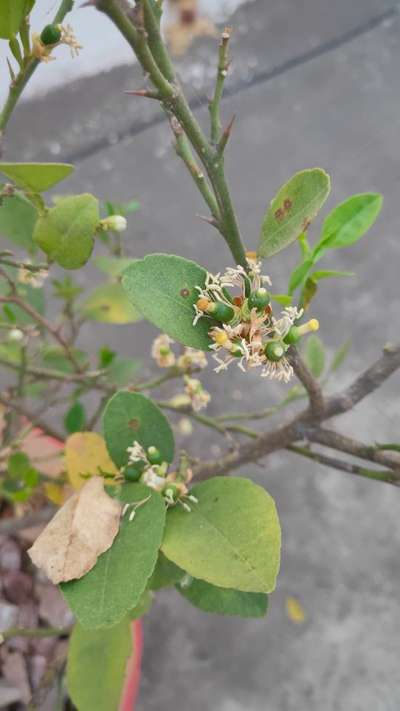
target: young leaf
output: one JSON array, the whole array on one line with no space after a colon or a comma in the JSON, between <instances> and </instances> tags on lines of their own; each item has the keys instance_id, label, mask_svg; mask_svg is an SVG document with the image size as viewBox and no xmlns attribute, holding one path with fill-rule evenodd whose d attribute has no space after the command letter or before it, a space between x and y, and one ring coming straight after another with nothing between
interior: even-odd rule
<instances>
[{"instance_id":1,"label":"young leaf","mask_svg":"<svg viewBox=\"0 0 400 711\"><path fill-rule=\"evenodd\" d=\"M86 414L85 409L81 402L77 401L71 407L66 414L64 420L64 425L66 430L68 434L71 434L82 431L84 429L86 421Z\"/></svg>"},{"instance_id":2,"label":"young leaf","mask_svg":"<svg viewBox=\"0 0 400 711\"><path fill-rule=\"evenodd\" d=\"M314 377L319 378L323 373L325 365L325 350L321 340L317 335L311 334L307 339L304 356L307 365Z\"/></svg>"},{"instance_id":3,"label":"young leaf","mask_svg":"<svg viewBox=\"0 0 400 711\"><path fill-rule=\"evenodd\" d=\"M341 366L348 354L351 346L351 339L346 340L337 350L334 355L331 365L329 367L329 372L331 373L336 371Z\"/></svg>"},{"instance_id":4,"label":"young leaf","mask_svg":"<svg viewBox=\"0 0 400 711\"><path fill-rule=\"evenodd\" d=\"M55 206L37 221L33 237L34 241L50 258L66 269L77 269L84 265L90 257L94 243L94 236L99 220L98 200L91 194L83 194L60 199Z\"/></svg>"},{"instance_id":5,"label":"young leaf","mask_svg":"<svg viewBox=\"0 0 400 711\"><path fill-rule=\"evenodd\" d=\"M204 612L225 615L237 616L245 618L256 618L266 616L268 605L268 596L263 593L242 592L237 590L220 588L201 580L196 580L188 576L175 586L179 593L193 605Z\"/></svg>"},{"instance_id":6,"label":"young leaf","mask_svg":"<svg viewBox=\"0 0 400 711\"><path fill-rule=\"evenodd\" d=\"M319 168L313 168L296 173L287 183L282 186L273 200L264 218L262 226L258 254L262 257L272 256L291 244L306 230L328 197L330 190L330 179L326 172Z\"/></svg>"},{"instance_id":7,"label":"young leaf","mask_svg":"<svg viewBox=\"0 0 400 711\"><path fill-rule=\"evenodd\" d=\"M3 198L0 208L0 235L8 239L16 245L32 252L35 247L32 238L34 228L37 218L37 212L33 205L21 194L16 193L11 197Z\"/></svg>"},{"instance_id":8,"label":"young leaf","mask_svg":"<svg viewBox=\"0 0 400 711\"><path fill-rule=\"evenodd\" d=\"M355 276L354 272L345 271L327 270L321 270L312 272L311 277L315 282L319 282L323 279L330 278L335 278L350 277Z\"/></svg>"},{"instance_id":9,"label":"young leaf","mask_svg":"<svg viewBox=\"0 0 400 711\"><path fill-rule=\"evenodd\" d=\"M178 582L185 576L185 572L165 557L162 552L160 552L154 572L149 582L149 589L156 591L162 589L162 588L171 586Z\"/></svg>"},{"instance_id":10,"label":"young leaf","mask_svg":"<svg viewBox=\"0 0 400 711\"><path fill-rule=\"evenodd\" d=\"M322 230L321 239L314 251L315 258L319 258L326 249L335 249L343 247L347 247L358 241L371 227L377 218L381 210L383 199L381 195L373 193L367 193L352 196L340 204L328 215L323 224Z\"/></svg>"},{"instance_id":11,"label":"young leaf","mask_svg":"<svg viewBox=\"0 0 400 711\"><path fill-rule=\"evenodd\" d=\"M92 432L76 432L67 438L64 451L67 476L69 481L73 488L77 490L81 489L89 476L96 476L107 474L113 476L117 475L117 470L114 464L111 460L107 451L104 439L98 433ZM107 483L111 483L113 478L107 478Z\"/></svg>"},{"instance_id":12,"label":"young leaf","mask_svg":"<svg viewBox=\"0 0 400 711\"><path fill-rule=\"evenodd\" d=\"M82 578L62 585L61 589L69 605L81 624L86 628L108 627L118 623L129 611L137 605L153 572L161 543L165 524L165 504L160 494L141 484L125 484L117 495L122 504L138 502L135 517L131 522L129 512L121 519L120 530L111 548L99 558L94 568Z\"/></svg>"},{"instance_id":13,"label":"young leaf","mask_svg":"<svg viewBox=\"0 0 400 711\"><path fill-rule=\"evenodd\" d=\"M298 265L292 273L290 277L288 288L289 293L292 294L300 286L304 283L314 263L313 259L307 259L299 265Z\"/></svg>"},{"instance_id":14,"label":"young leaf","mask_svg":"<svg viewBox=\"0 0 400 711\"><path fill-rule=\"evenodd\" d=\"M127 617L116 625L108 629L94 630L87 630L76 624L72 632L69 644L67 666L67 688L73 703L81 711L118 711L126 672L127 661L132 652L132 642L131 623Z\"/></svg>"},{"instance_id":15,"label":"young leaf","mask_svg":"<svg viewBox=\"0 0 400 711\"><path fill-rule=\"evenodd\" d=\"M142 394L120 391L109 400L103 415L103 428L107 447L111 457L118 467L126 465L128 458L127 448L137 441L146 449L152 445L158 448L164 460L171 463L174 455L174 440L172 431L167 419L156 405Z\"/></svg>"},{"instance_id":16,"label":"young leaf","mask_svg":"<svg viewBox=\"0 0 400 711\"><path fill-rule=\"evenodd\" d=\"M123 387L129 384L137 372L141 365L140 361L135 359L123 358L117 355L113 360L107 370L107 374L109 381L118 387Z\"/></svg>"},{"instance_id":17,"label":"young leaf","mask_svg":"<svg viewBox=\"0 0 400 711\"><path fill-rule=\"evenodd\" d=\"M98 287L91 292L80 306L83 315L92 320L100 322L119 324L125 324L134 322L140 319L141 316L131 303L122 287L118 282L103 285Z\"/></svg>"},{"instance_id":18,"label":"young leaf","mask_svg":"<svg viewBox=\"0 0 400 711\"><path fill-rule=\"evenodd\" d=\"M53 583L81 578L94 567L99 556L110 548L118 532L121 510L120 504L104 492L104 479L92 476L78 492L72 495L47 525L28 552L33 562L42 569Z\"/></svg>"},{"instance_id":19,"label":"young leaf","mask_svg":"<svg viewBox=\"0 0 400 711\"><path fill-rule=\"evenodd\" d=\"M74 166L69 164L57 163L12 163L0 162L0 172L7 176L11 180L19 187L27 191L37 193L45 192L52 187L69 176L74 171Z\"/></svg>"},{"instance_id":20,"label":"young leaf","mask_svg":"<svg viewBox=\"0 0 400 711\"><path fill-rule=\"evenodd\" d=\"M211 341L208 335L212 323L209 318L200 319L194 327L193 322L195 314L193 306L199 296L196 287L204 287L206 276L206 271L194 262L173 255L153 254L135 262L123 273L122 284L132 302L146 318L176 341L197 349L207 350Z\"/></svg>"},{"instance_id":21,"label":"young leaf","mask_svg":"<svg viewBox=\"0 0 400 711\"><path fill-rule=\"evenodd\" d=\"M24 16L26 0L2 0L0 4L0 38L6 39L10 39L14 37L18 31L22 20Z\"/></svg>"},{"instance_id":22,"label":"young leaf","mask_svg":"<svg viewBox=\"0 0 400 711\"><path fill-rule=\"evenodd\" d=\"M292 303L292 298L290 295L282 294L271 294L271 299L276 302L285 307L291 305Z\"/></svg>"},{"instance_id":23,"label":"young leaf","mask_svg":"<svg viewBox=\"0 0 400 711\"><path fill-rule=\"evenodd\" d=\"M191 492L198 500L189 513L177 506L168 513L166 531L162 547L163 553L177 565L194 577L224 588L232 588L245 592L270 592L274 589L280 561L280 526L274 501L264 489L250 481L242 478L216 477L193 487Z\"/></svg>"}]
</instances>

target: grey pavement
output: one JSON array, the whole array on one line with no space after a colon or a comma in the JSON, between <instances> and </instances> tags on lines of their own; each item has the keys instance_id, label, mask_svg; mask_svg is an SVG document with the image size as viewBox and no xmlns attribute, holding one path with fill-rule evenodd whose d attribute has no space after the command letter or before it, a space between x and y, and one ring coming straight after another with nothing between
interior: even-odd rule
<instances>
[{"instance_id":1,"label":"grey pavement","mask_svg":"<svg viewBox=\"0 0 400 711\"><path fill-rule=\"evenodd\" d=\"M396 489L298 461L289 454L275 454L260 467L249 466L242 472L265 484L277 503L283 529L282 571L265 621L245 621L205 616L171 592L160 594L145 624L144 670L138 711L396 711L400 710L399 517L400 494ZM321 320L321 334L330 352L351 335L353 346L351 355L335 386L339 387L376 358L383 343L398 339L400 231L399 196L400 186L399 113L400 16L383 0L285 0L273 3L257 0L241 7L229 22L238 28L234 42L235 62L223 113L227 119L236 112L237 120L226 163L247 247L255 247L262 213L279 185L298 169L320 165L331 173L334 185L329 207L350 194L370 190L384 192L384 211L372 233L353 249L329 255L326 268L352 269L358 276L353 280L327 283L315 301L313 314ZM7 157L18 159L77 157L78 171L65 190L91 190L103 198L138 198L142 209L131 221L130 252L139 256L159 249L193 258L215 271L230 262L224 245L195 215L203 207L171 148L167 126L155 120L155 107L128 101L121 90L138 85L138 67L122 67L50 94L44 105L34 101L24 104L10 127ZM367 441L397 439L399 435L399 376L394 376L383 389L334 426ZM282 386L261 386L257 377L243 376L235 369L223 377L208 373L205 380L215 394L210 413L229 407L263 407L274 404L283 391ZM148 323L130 327L88 326L82 342L93 348L109 339L126 354L146 356L155 331ZM199 82L192 96L203 99L210 81L210 70L197 71L202 58L211 66L212 42L199 42L180 73ZM270 272L276 291L281 291L297 255L294 247L271 261ZM284 612L287 595L298 597L307 613L304 625L294 625ZM219 442L206 431L200 431L192 444L193 452L216 451ZM207 121L206 111L200 108L199 119Z\"/></svg>"}]
</instances>

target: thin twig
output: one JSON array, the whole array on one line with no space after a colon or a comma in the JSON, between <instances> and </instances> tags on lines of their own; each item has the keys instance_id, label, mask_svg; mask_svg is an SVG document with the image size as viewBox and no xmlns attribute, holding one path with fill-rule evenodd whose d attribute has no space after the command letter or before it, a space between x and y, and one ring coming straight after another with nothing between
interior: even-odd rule
<instances>
[{"instance_id":1,"label":"thin twig","mask_svg":"<svg viewBox=\"0 0 400 711\"><path fill-rule=\"evenodd\" d=\"M297 349L293 345L289 350L288 357L295 374L302 384L307 392L309 397L311 411L316 420L320 419L324 410L324 400L321 386L317 379L313 375L301 357Z\"/></svg>"}]
</instances>

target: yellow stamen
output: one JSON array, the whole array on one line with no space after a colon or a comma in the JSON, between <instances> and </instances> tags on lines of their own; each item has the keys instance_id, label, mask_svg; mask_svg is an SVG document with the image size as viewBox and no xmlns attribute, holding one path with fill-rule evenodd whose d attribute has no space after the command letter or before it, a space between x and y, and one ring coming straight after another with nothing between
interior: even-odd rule
<instances>
[{"instance_id":1,"label":"yellow stamen","mask_svg":"<svg viewBox=\"0 0 400 711\"><path fill-rule=\"evenodd\" d=\"M298 327L298 334L302 336L308 333L318 331L319 329L319 321L316 319L311 319L311 320L304 324Z\"/></svg>"},{"instance_id":2,"label":"yellow stamen","mask_svg":"<svg viewBox=\"0 0 400 711\"><path fill-rule=\"evenodd\" d=\"M204 297L200 297L196 303L197 308L201 311L207 311L208 306L210 305L210 301L206 298Z\"/></svg>"}]
</instances>

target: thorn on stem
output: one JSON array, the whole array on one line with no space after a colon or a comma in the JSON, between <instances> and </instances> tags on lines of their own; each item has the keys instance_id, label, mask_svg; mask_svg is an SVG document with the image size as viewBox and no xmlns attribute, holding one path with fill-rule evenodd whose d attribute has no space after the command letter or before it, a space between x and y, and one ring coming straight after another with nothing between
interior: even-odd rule
<instances>
[{"instance_id":1,"label":"thorn on stem","mask_svg":"<svg viewBox=\"0 0 400 711\"><path fill-rule=\"evenodd\" d=\"M233 115L233 116L223 132L219 143L217 149L217 153L222 154L223 153L229 140L236 117L236 115Z\"/></svg>"},{"instance_id":2,"label":"thorn on stem","mask_svg":"<svg viewBox=\"0 0 400 711\"><path fill-rule=\"evenodd\" d=\"M130 95L152 99L160 101L161 99L160 93L145 89L140 89L138 90L132 90L124 91L125 94Z\"/></svg>"},{"instance_id":3,"label":"thorn on stem","mask_svg":"<svg viewBox=\"0 0 400 711\"><path fill-rule=\"evenodd\" d=\"M214 217L210 217L199 214L196 214L196 217L200 219L210 225L216 228L217 229L219 229L219 225L217 221Z\"/></svg>"}]
</instances>

